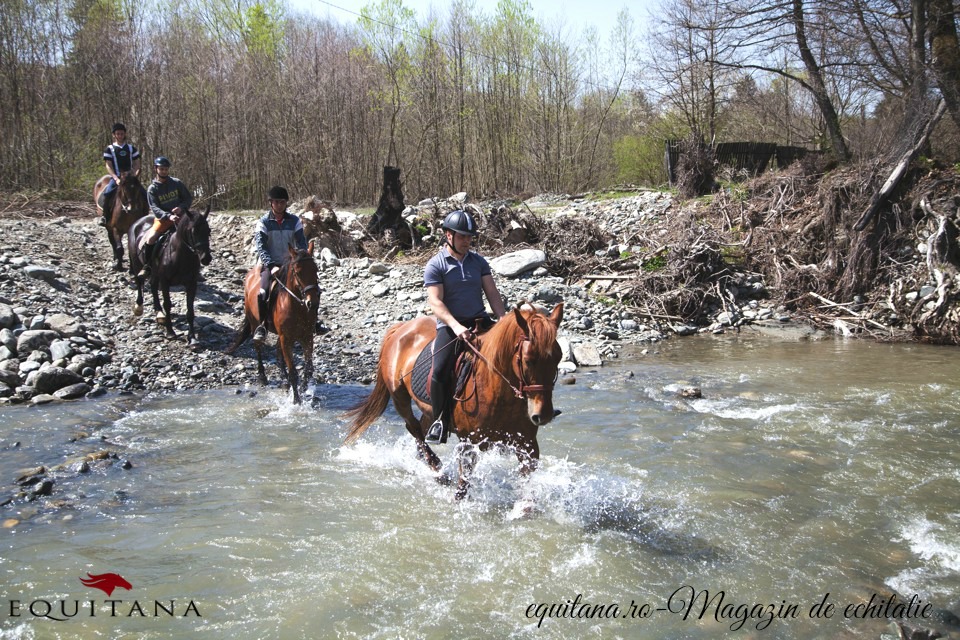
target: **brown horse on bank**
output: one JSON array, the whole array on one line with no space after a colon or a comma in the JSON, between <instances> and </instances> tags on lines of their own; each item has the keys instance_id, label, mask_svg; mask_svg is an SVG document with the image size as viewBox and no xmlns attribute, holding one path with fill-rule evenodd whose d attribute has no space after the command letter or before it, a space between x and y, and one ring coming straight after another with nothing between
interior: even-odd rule
<instances>
[{"instance_id":1,"label":"brown horse on bank","mask_svg":"<svg viewBox=\"0 0 960 640\"><path fill-rule=\"evenodd\" d=\"M292 390L295 404L301 404L301 396L313 374L313 346L319 306L318 268L313 257L314 242L311 240L306 251L289 248L289 257L275 276L272 310L267 326L270 332L277 334L278 365ZM226 352L233 353L254 331L261 321L257 299L260 287L260 267L256 266L249 270L245 278L245 317L236 339ZM303 380L299 378L294 357L294 345L300 343L303 354L304 363ZM262 345L257 344L258 378L262 385L267 383L262 357Z\"/></svg>"},{"instance_id":2,"label":"brown horse on bank","mask_svg":"<svg viewBox=\"0 0 960 640\"><path fill-rule=\"evenodd\" d=\"M562 302L548 316L527 306L507 314L486 333L474 339L478 354L452 412L454 430L462 442L456 449L460 472L456 498L463 498L469 485L469 474L477 458L471 444L483 451L495 444L506 444L516 452L523 475L529 474L538 464L540 451L537 439L538 428L550 422L555 416L552 394L561 358L561 349L556 339L563 312ZM420 354L436 337L436 320L431 317L422 317L390 327L385 335L379 358L374 389L368 397L345 415L353 419L345 443L353 443L382 414L391 398L408 431L416 439L418 454L434 471L439 471L442 463L424 440L428 426L434 421L429 402L414 396L411 373ZM416 402L422 413L419 421L414 417L411 401Z\"/></svg>"},{"instance_id":3,"label":"brown horse on bank","mask_svg":"<svg viewBox=\"0 0 960 640\"><path fill-rule=\"evenodd\" d=\"M126 243L127 233L132 224L150 212L145 192L138 178L129 172L121 178L114 195L111 209L106 216L106 229L108 237L114 256L113 268L117 271L122 270L122 264ZM103 175L94 185L93 196L97 211L103 213L98 202L101 194L113 178L109 175Z\"/></svg>"}]
</instances>

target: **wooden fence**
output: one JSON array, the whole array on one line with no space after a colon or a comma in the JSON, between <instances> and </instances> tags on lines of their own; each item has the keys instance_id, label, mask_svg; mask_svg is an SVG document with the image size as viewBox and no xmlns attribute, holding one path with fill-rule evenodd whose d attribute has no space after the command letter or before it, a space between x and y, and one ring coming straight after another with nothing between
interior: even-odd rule
<instances>
[{"instance_id":1,"label":"wooden fence","mask_svg":"<svg viewBox=\"0 0 960 640\"><path fill-rule=\"evenodd\" d=\"M758 175L774 164L779 168L784 168L808 154L821 152L800 147L776 145L772 143L750 142L727 142L714 145L714 155L716 163L720 166L729 166L736 170L746 170L752 175ZM681 140L667 140L665 144L665 168L671 185L676 183L676 166L679 159Z\"/></svg>"}]
</instances>

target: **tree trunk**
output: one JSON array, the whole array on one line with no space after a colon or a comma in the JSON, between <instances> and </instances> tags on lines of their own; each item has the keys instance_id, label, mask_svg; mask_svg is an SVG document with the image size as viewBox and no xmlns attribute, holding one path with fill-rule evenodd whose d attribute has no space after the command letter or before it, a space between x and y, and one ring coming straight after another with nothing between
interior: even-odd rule
<instances>
[{"instance_id":1,"label":"tree trunk","mask_svg":"<svg viewBox=\"0 0 960 640\"><path fill-rule=\"evenodd\" d=\"M948 110L955 123L960 127L960 47L956 26L952 0L927 0L927 6L929 10L932 64L937 81Z\"/></svg>"},{"instance_id":2,"label":"tree trunk","mask_svg":"<svg viewBox=\"0 0 960 640\"><path fill-rule=\"evenodd\" d=\"M810 49L806 36L806 30L803 4L803 0L793 0L793 19L800 56L809 75L809 85L813 90L814 98L821 113L830 138L833 154L837 159L844 161L848 160L851 154L844 139L838 115L826 88L821 70Z\"/></svg>"}]
</instances>

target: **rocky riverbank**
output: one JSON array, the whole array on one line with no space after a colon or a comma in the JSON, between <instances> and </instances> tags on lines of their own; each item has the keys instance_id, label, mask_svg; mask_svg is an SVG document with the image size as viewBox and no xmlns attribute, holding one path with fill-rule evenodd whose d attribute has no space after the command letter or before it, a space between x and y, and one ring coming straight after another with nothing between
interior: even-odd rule
<instances>
[{"instance_id":1,"label":"rocky riverbank","mask_svg":"<svg viewBox=\"0 0 960 640\"><path fill-rule=\"evenodd\" d=\"M138 319L132 312L135 289L128 273L110 271L110 255L104 230L95 224L91 209L75 203L51 203L29 217L6 216L0 222L5 241L0 252L0 403L43 403L111 392L159 392L255 385L256 358L249 341L230 357L223 350L232 342L242 314L242 276L252 263L250 240L256 214L211 214L213 263L204 269L196 304L200 349L189 349L184 340L166 340L149 309ZM579 367L594 367L618 357L625 348L639 351L669 336L768 324L779 330L792 323L789 314L765 301L767 291L759 280L744 276L736 309L712 308L713 322L699 327L674 318L645 315L608 292L615 279L569 277L552 273L550 256L543 251L528 248L485 246L480 249L493 263L501 291L510 304L528 300L548 308L563 300L566 312L561 333L566 355L562 371L572 373ZM418 250L379 259L337 256L328 249L318 253L322 291L320 317L331 330L317 339L315 350L317 384L370 382L382 336L388 325L427 312L421 267L437 245L428 237ZM656 191L600 202L543 197L527 202L526 209L549 207L549 219L599 222L611 239L640 221L664 224L671 208L670 196ZM592 260L619 262L632 247L609 241L606 247L593 251ZM362 227L351 213L337 212L342 232L362 237ZM183 294L173 291L175 328L183 334ZM278 382L278 370L270 364L267 372L272 382Z\"/></svg>"}]
</instances>

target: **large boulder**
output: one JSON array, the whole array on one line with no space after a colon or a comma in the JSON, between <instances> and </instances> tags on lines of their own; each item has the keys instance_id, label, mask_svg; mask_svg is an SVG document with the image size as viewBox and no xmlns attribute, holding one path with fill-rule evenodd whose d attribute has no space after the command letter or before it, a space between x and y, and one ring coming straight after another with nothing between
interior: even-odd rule
<instances>
[{"instance_id":1,"label":"large boulder","mask_svg":"<svg viewBox=\"0 0 960 640\"><path fill-rule=\"evenodd\" d=\"M48 349L50 344L61 337L57 332L50 330L29 330L21 334L18 339L17 348L18 354L22 357L29 356L33 351L41 349Z\"/></svg>"},{"instance_id":2,"label":"large boulder","mask_svg":"<svg viewBox=\"0 0 960 640\"><path fill-rule=\"evenodd\" d=\"M534 249L525 249L510 253L488 261L492 270L498 275L511 278L532 270L542 265L546 260L546 255L543 251Z\"/></svg>"},{"instance_id":3,"label":"large boulder","mask_svg":"<svg viewBox=\"0 0 960 640\"><path fill-rule=\"evenodd\" d=\"M33 381L33 387L38 393L45 394L51 394L65 387L85 382L83 377L76 373L60 367L51 366L37 372L36 376Z\"/></svg>"},{"instance_id":4,"label":"large boulder","mask_svg":"<svg viewBox=\"0 0 960 640\"><path fill-rule=\"evenodd\" d=\"M573 346L572 350L574 359L577 364L582 367L600 367L603 363L599 351L595 345L588 343L580 343Z\"/></svg>"},{"instance_id":5,"label":"large boulder","mask_svg":"<svg viewBox=\"0 0 960 640\"><path fill-rule=\"evenodd\" d=\"M0 328L12 329L16 327L20 324L20 319L14 311L13 308L6 304L0 302Z\"/></svg>"},{"instance_id":6,"label":"large boulder","mask_svg":"<svg viewBox=\"0 0 960 640\"><path fill-rule=\"evenodd\" d=\"M81 321L74 317L66 314L57 313L46 317L46 324L50 329L58 332L64 337L83 336L87 331Z\"/></svg>"}]
</instances>

